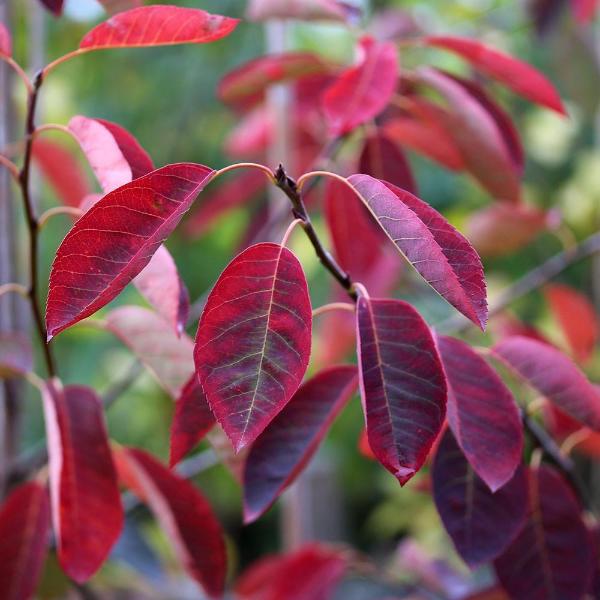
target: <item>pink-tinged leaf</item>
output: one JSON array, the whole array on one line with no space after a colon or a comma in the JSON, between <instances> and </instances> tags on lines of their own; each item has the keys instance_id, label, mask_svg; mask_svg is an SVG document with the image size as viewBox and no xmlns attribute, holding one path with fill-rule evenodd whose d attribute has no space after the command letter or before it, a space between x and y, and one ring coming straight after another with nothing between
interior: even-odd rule
<instances>
[{"instance_id":1,"label":"pink-tinged leaf","mask_svg":"<svg viewBox=\"0 0 600 600\"><path fill-rule=\"evenodd\" d=\"M64 0L40 0L41 3L51 12L56 16L61 16L63 9Z\"/></svg>"},{"instance_id":2,"label":"pink-tinged leaf","mask_svg":"<svg viewBox=\"0 0 600 600\"><path fill-rule=\"evenodd\" d=\"M284 407L299 387L307 367L310 354L312 315L306 280L301 265L293 253L286 248L272 243L261 243L250 247L235 258L224 270L211 293L200 320L194 354L197 373L211 409L238 451L252 442Z\"/></svg>"},{"instance_id":3,"label":"pink-tinged leaf","mask_svg":"<svg viewBox=\"0 0 600 600\"><path fill-rule=\"evenodd\" d=\"M26 600L32 598L41 575L47 550L50 522L50 509L46 489L37 482L28 482L13 490L0 508L0 581L2 585L2 600Z\"/></svg>"},{"instance_id":4,"label":"pink-tinged leaf","mask_svg":"<svg viewBox=\"0 0 600 600\"><path fill-rule=\"evenodd\" d=\"M201 165L183 163L163 167L117 189L105 196L79 219L59 247L51 270L46 315L46 322L49 338L100 309L118 295L122 290L148 263L161 244L173 230L199 193L212 177L214 171Z\"/></svg>"},{"instance_id":5,"label":"pink-tinged leaf","mask_svg":"<svg viewBox=\"0 0 600 600\"><path fill-rule=\"evenodd\" d=\"M553 284L546 287L545 294L551 310L561 327L572 353L578 361L584 362L591 358L599 336L599 324L595 308L589 299L579 291L566 285Z\"/></svg>"},{"instance_id":6,"label":"pink-tinged leaf","mask_svg":"<svg viewBox=\"0 0 600 600\"><path fill-rule=\"evenodd\" d=\"M55 142L37 137L33 145L33 159L61 202L67 206L78 207L82 201L90 192L90 186L86 176L81 166L70 152L62 145Z\"/></svg>"},{"instance_id":7,"label":"pink-tinged leaf","mask_svg":"<svg viewBox=\"0 0 600 600\"><path fill-rule=\"evenodd\" d=\"M576 19L581 23L585 24L590 22L594 17L599 6L598 0L569 0Z\"/></svg>"},{"instance_id":8,"label":"pink-tinged leaf","mask_svg":"<svg viewBox=\"0 0 600 600\"><path fill-rule=\"evenodd\" d=\"M545 600L549 598L564 600L580 600L584 596L592 577L594 566L594 554L591 537L581 517L581 507L567 483L550 467L543 466L538 469L531 469L528 474L529 484L529 517L520 533L508 548L494 563L498 578L512 600Z\"/></svg>"},{"instance_id":9,"label":"pink-tinged leaf","mask_svg":"<svg viewBox=\"0 0 600 600\"><path fill-rule=\"evenodd\" d=\"M374 118L385 109L396 89L399 69L395 45L388 43L379 44L370 38L363 38L361 42L362 58L359 64L343 72L339 77L326 91L323 97L323 108L331 132L335 135L341 135L350 132L358 126Z\"/></svg>"},{"instance_id":10,"label":"pink-tinged leaf","mask_svg":"<svg viewBox=\"0 0 600 600\"><path fill-rule=\"evenodd\" d=\"M155 377L160 385L175 399L181 395L184 387L194 372L193 355L193 343L190 337L185 334L178 336L170 323L153 311L137 306L124 306L111 311L106 317L106 327L126 345Z\"/></svg>"},{"instance_id":11,"label":"pink-tinged leaf","mask_svg":"<svg viewBox=\"0 0 600 600\"><path fill-rule=\"evenodd\" d=\"M165 320L170 324L180 336L185 328L189 313L189 297L187 289L180 277L173 258L164 245L159 247L148 264L134 279L133 283L140 292Z\"/></svg>"},{"instance_id":12,"label":"pink-tinged leaf","mask_svg":"<svg viewBox=\"0 0 600 600\"><path fill-rule=\"evenodd\" d=\"M330 20L343 22L355 19L361 15L360 10L350 3L336 0L250 0L247 12L249 20L262 21L272 19Z\"/></svg>"},{"instance_id":13,"label":"pink-tinged leaf","mask_svg":"<svg viewBox=\"0 0 600 600\"><path fill-rule=\"evenodd\" d=\"M438 336L437 341L448 383L448 397L447 412L449 425L462 451L477 474L493 492L505 485L513 476L521 460L523 448L523 433L519 411L511 392L487 362L464 342L454 338Z\"/></svg>"},{"instance_id":14,"label":"pink-tinged leaf","mask_svg":"<svg viewBox=\"0 0 600 600\"><path fill-rule=\"evenodd\" d=\"M561 114L566 114L559 95L555 88L545 76L532 66L504 53L489 47L479 41L471 39L451 36L433 36L425 38L424 42L429 45L444 49L459 55L471 63L475 68L496 79L511 89L516 93L534 103L544 106Z\"/></svg>"},{"instance_id":15,"label":"pink-tinged leaf","mask_svg":"<svg viewBox=\"0 0 600 600\"><path fill-rule=\"evenodd\" d=\"M469 462L462 452L455 438L450 430L446 430L436 454L432 470L434 499L443 523L459 554L469 566L474 567L497 558L517 536L527 517L527 478L525 470L521 468L516 471L513 477L494 493L490 491L489 486L478 476ZM501 453L503 447L497 447L496 452Z\"/></svg>"},{"instance_id":16,"label":"pink-tinged leaf","mask_svg":"<svg viewBox=\"0 0 600 600\"><path fill-rule=\"evenodd\" d=\"M445 119L445 126L461 153L468 170L495 199L518 204L521 195L519 175L515 169L512 155L494 118L482 104L456 80L440 71L430 68L423 68L418 71L419 80L436 90L447 102L448 110L438 114Z\"/></svg>"},{"instance_id":17,"label":"pink-tinged leaf","mask_svg":"<svg viewBox=\"0 0 600 600\"><path fill-rule=\"evenodd\" d=\"M359 172L364 173L378 179L386 180L398 187L414 194L417 193L417 187L409 164L405 156L398 146L394 143L383 133L379 131L367 137L361 152L359 160Z\"/></svg>"},{"instance_id":18,"label":"pink-tinged leaf","mask_svg":"<svg viewBox=\"0 0 600 600\"><path fill-rule=\"evenodd\" d=\"M232 18L211 14L203 10L166 5L138 7L115 15L86 34L78 47L86 51L109 48L153 46L212 42L227 36L236 28L239 21Z\"/></svg>"},{"instance_id":19,"label":"pink-tinged leaf","mask_svg":"<svg viewBox=\"0 0 600 600\"><path fill-rule=\"evenodd\" d=\"M193 448L216 424L216 420L209 407L195 372L183 389L176 402L170 437L170 452L169 465L173 466L182 460Z\"/></svg>"},{"instance_id":20,"label":"pink-tinged leaf","mask_svg":"<svg viewBox=\"0 0 600 600\"><path fill-rule=\"evenodd\" d=\"M22 333L14 332L10 332L4 333L0 332L0 379L7 379L22 376L33 370L33 350L28 337Z\"/></svg>"},{"instance_id":21,"label":"pink-tinged leaf","mask_svg":"<svg viewBox=\"0 0 600 600\"><path fill-rule=\"evenodd\" d=\"M138 7L142 5L142 0L98 0L99 2L109 14L113 14Z\"/></svg>"},{"instance_id":22,"label":"pink-tinged leaf","mask_svg":"<svg viewBox=\"0 0 600 600\"><path fill-rule=\"evenodd\" d=\"M4 24L0 21L0 55L8 57L12 57L12 40L10 32Z\"/></svg>"},{"instance_id":23,"label":"pink-tinged leaf","mask_svg":"<svg viewBox=\"0 0 600 600\"><path fill-rule=\"evenodd\" d=\"M247 524L257 520L293 482L314 454L333 422L355 391L358 383L356 366L339 366L322 371L302 385L286 406L256 440L252 446L245 463L244 474L244 519Z\"/></svg>"},{"instance_id":24,"label":"pink-tinged leaf","mask_svg":"<svg viewBox=\"0 0 600 600\"><path fill-rule=\"evenodd\" d=\"M569 358L554 347L529 338L516 336L507 338L495 346L493 350L500 358L538 392L581 423L596 431L600 431L600 391L593 386Z\"/></svg>"},{"instance_id":25,"label":"pink-tinged leaf","mask_svg":"<svg viewBox=\"0 0 600 600\"><path fill-rule=\"evenodd\" d=\"M471 215L467 224L467 237L481 256L490 257L495 257L507 255L524 247L534 240L538 235L548 227L548 214L539 209L522 205L512 206L504 204L494 204L476 212Z\"/></svg>"},{"instance_id":26,"label":"pink-tinged leaf","mask_svg":"<svg viewBox=\"0 0 600 600\"><path fill-rule=\"evenodd\" d=\"M101 401L92 389L81 386L69 386L63 389L59 381L55 380L47 383L43 395L44 411L48 444L50 489L53 527L57 540L59 561L63 570L73 579L80 583L87 581L102 565L121 532L123 521L123 512L116 474L110 450Z\"/></svg>"},{"instance_id":27,"label":"pink-tinged leaf","mask_svg":"<svg viewBox=\"0 0 600 600\"><path fill-rule=\"evenodd\" d=\"M274 139L275 125L274 118L271 112L266 105L260 105L241 117L233 128L229 133L224 143L224 149L228 156L235 158L262 157Z\"/></svg>"},{"instance_id":28,"label":"pink-tinged leaf","mask_svg":"<svg viewBox=\"0 0 600 600\"><path fill-rule=\"evenodd\" d=\"M397 300L371 299L359 297L357 308L357 352L359 359L360 387L369 443L376 457L403 485L410 480L423 464L431 447L440 431L445 417L447 389L443 369L433 338L427 325L416 311L407 303Z\"/></svg>"},{"instance_id":29,"label":"pink-tinged leaf","mask_svg":"<svg viewBox=\"0 0 600 600\"><path fill-rule=\"evenodd\" d=\"M428 283L445 299L468 318L483 329L487 320L486 287L481 260L469 242L433 208L415 196L388 183L361 174L348 177L349 181L393 243Z\"/></svg>"},{"instance_id":30,"label":"pink-tinged leaf","mask_svg":"<svg viewBox=\"0 0 600 600\"><path fill-rule=\"evenodd\" d=\"M220 598L223 594L226 572L226 552L222 529L206 499L191 483L175 474L149 454L142 450L130 448L121 448L115 454L119 475L125 484L149 506L158 520L173 548L178 559L194 579L199 582L211 598Z\"/></svg>"}]
</instances>

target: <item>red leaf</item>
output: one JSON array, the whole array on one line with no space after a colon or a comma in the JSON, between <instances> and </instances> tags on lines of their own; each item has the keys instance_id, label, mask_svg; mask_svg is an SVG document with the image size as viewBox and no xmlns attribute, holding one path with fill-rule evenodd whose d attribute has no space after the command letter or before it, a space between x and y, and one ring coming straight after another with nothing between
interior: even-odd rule
<instances>
[{"instance_id":1,"label":"red leaf","mask_svg":"<svg viewBox=\"0 0 600 600\"><path fill-rule=\"evenodd\" d=\"M173 466L182 460L185 456L214 426L216 422L208 404L195 372L183 389L176 401L175 412L171 428L169 466Z\"/></svg>"},{"instance_id":2,"label":"red leaf","mask_svg":"<svg viewBox=\"0 0 600 600\"><path fill-rule=\"evenodd\" d=\"M571 6L576 19L583 24L590 22L594 17L598 8L599 4L598 0L570 0Z\"/></svg>"},{"instance_id":3,"label":"red leaf","mask_svg":"<svg viewBox=\"0 0 600 600\"><path fill-rule=\"evenodd\" d=\"M361 432L358 443L358 447L360 454L366 458L374 460L376 457L371 448L369 444L367 431L364 428Z\"/></svg>"},{"instance_id":4,"label":"red leaf","mask_svg":"<svg viewBox=\"0 0 600 600\"><path fill-rule=\"evenodd\" d=\"M259 105L239 119L235 126L229 133L224 143L224 148L227 155L234 158L263 157L274 138L275 123L271 112L266 105ZM256 170L250 170L245 173L247 174L253 173L258 174Z\"/></svg>"},{"instance_id":5,"label":"red leaf","mask_svg":"<svg viewBox=\"0 0 600 600\"><path fill-rule=\"evenodd\" d=\"M501 583L514 600L542 600L548 598L559 598L563 600L579 600L584 596L590 582L594 565L591 538L581 518L581 509L570 488L556 472L549 467L529 470L529 505L530 515L519 535L508 548L495 562L496 572Z\"/></svg>"},{"instance_id":6,"label":"red leaf","mask_svg":"<svg viewBox=\"0 0 600 600\"><path fill-rule=\"evenodd\" d=\"M354 366L339 366L322 371L314 377L302 385L290 401L252 445L245 464L244 475L244 522L250 523L258 519L293 482L314 454L333 422L355 391L357 384L357 372Z\"/></svg>"},{"instance_id":7,"label":"red leaf","mask_svg":"<svg viewBox=\"0 0 600 600\"><path fill-rule=\"evenodd\" d=\"M537 391L581 423L600 432L600 394L568 357L550 345L525 337L516 336L505 339L494 347L494 352L510 367Z\"/></svg>"},{"instance_id":8,"label":"red leaf","mask_svg":"<svg viewBox=\"0 0 600 600\"><path fill-rule=\"evenodd\" d=\"M506 484L493 493L486 484L475 472L463 454L451 431L447 429L437 451L432 470L434 500L446 530L450 536L460 556L472 567L491 561L501 554L519 533L527 517L527 479L526 472L520 468Z\"/></svg>"},{"instance_id":9,"label":"red leaf","mask_svg":"<svg viewBox=\"0 0 600 600\"><path fill-rule=\"evenodd\" d=\"M0 379L7 379L24 375L33 370L33 351L29 339L26 335L16 332L10 332L4 333L0 332Z\"/></svg>"},{"instance_id":10,"label":"red leaf","mask_svg":"<svg viewBox=\"0 0 600 600\"><path fill-rule=\"evenodd\" d=\"M306 280L298 259L287 248L271 243L262 243L250 247L235 258L224 270L209 297L199 323L195 352L196 368L210 407L237 451L252 442L284 407L298 388L307 367L310 353L312 315Z\"/></svg>"},{"instance_id":11,"label":"red leaf","mask_svg":"<svg viewBox=\"0 0 600 600\"><path fill-rule=\"evenodd\" d=\"M63 9L64 0L40 0L43 5L51 12L56 16L61 16Z\"/></svg>"},{"instance_id":12,"label":"red leaf","mask_svg":"<svg viewBox=\"0 0 600 600\"><path fill-rule=\"evenodd\" d=\"M572 352L577 360L583 362L587 361L592 355L599 336L599 326L595 308L587 297L569 286L557 284L553 284L546 287L545 296L550 305L551 310L561 327Z\"/></svg>"},{"instance_id":13,"label":"red leaf","mask_svg":"<svg viewBox=\"0 0 600 600\"><path fill-rule=\"evenodd\" d=\"M107 435L101 401L92 389L81 386L69 386L63 389L57 380L47 383L43 396L49 459L49 473L53 524L58 546L58 557L62 568L71 578L80 583L87 581L102 565L121 532L123 521L123 510Z\"/></svg>"},{"instance_id":14,"label":"red leaf","mask_svg":"<svg viewBox=\"0 0 600 600\"><path fill-rule=\"evenodd\" d=\"M445 416L447 391L442 365L428 326L414 309L407 303L397 300L370 299L360 296L357 307L357 334L361 393L366 422L369 444L378 460L404 485L422 466L433 443L440 432Z\"/></svg>"},{"instance_id":15,"label":"red leaf","mask_svg":"<svg viewBox=\"0 0 600 600\"><path fill-rule=\"evenodd\" d=\"M78 47L86 51L108 48L153 46L192 43L206 43L218 40L230 34L237 26L239 20L218 15L214 15L202 10L165 5L139 7L115 15L86 34Z\"/></svg>"},{"instance_id":16,"label":"red leaf","mask_svg":"<svg viewBox=\"0 0 600 600\"><path fill-rule=\"evenodd\" d=\"M398 75L398 65L396 49L392 43L379 44L370 38L362 38L361 45L363 56L359 64L343 72L340 76L326 91L323 97L323 107L331 132L337 136L350 132L358 126L372 119L384 110L396 90Z\"/></svg>"},{"instance_id":17,"label":"red leaf","mask_svg":"<svg viewBox=\"0 0 600 600\"><path fill-rule=\"evenodd\" d=\"M0 21L0 55L11 57L12 55L12 41L10 32L4 24Z\"/></svg>"},{"instance_id":18,"label":"red leaf","mask_svg":"<svg viewBox=\"0 0 600 600\"><path fill-rule=\"evenodd\" d=\"M173 230L199 193L212 177L214 171L206 167L189 163L182 163L163 167L115 190L105 196L77 221L58 249L51 271L46 317L49 338L100 309L118 295L129 281L142 271L160 245Z\"/></svg>"},{"instance_id":19,"label":"red leaf","mask_svg":"<svg viewBox=\"0 0 600 600\"><path fill-rule=\"evenodd\" d=\"M47 549L50 520L49 504L45 488L36 482L28 482L13 490L0 508L0 580L2 584L2 600L27 600L33 596L42 571Z\"/></svg>"},{"instance_id":20,"label":"red leaf","mask_svg":"<svg viewBox=\"0 0 600 600\"><path fill-rule=\"evenodd\" d=\"M513 476L521 460L523 448L523 433L519 411L511 392L488 363L465 343L457 339L438 335L437 341L448 383L448 422L457 441L469 462L477 474L493 492L505 485Z\"/></svg>"},{"instance_id":21,"label":"red leaf","mask_svg":"<svg viewBox=\"0 0 600 600\"><path fill-rule=\"evenodd\" d=\"M291 2L287 0L250 0L247 12L249 20L261 21L271 19L292 19L345 21L352 20L360 15L360 10L350 3L337 0L303 0L299 2Z\"/></svg>"},{"instance_id":22,"label":"red leaf","mask_svg":"<svg viewBox=\"0 0 600 600\"><path fill-rule=\"evenodd\" d=\"M455 53L467 60L476 68L499 81L521 96L537 104L544 106L561 114L566 114L559 95L554 87L545 76L532 66L504 53L489 47L476 40L451 36L431 36L423 40L429 45L438 47Z\"/></svg>"},{"instance_id":23,"label":"red leaf","mask_svg":"<svg viewBox=\"0 0 600 600\"><path fill-rule=\"evenodd\" d=\"M426 281L444 298L458 310L483 329L487 319L486 287L481 262L477 254L467 240L436 211L426 203L411 194L385 182L380 181L366 175L352 175L348 180L391 240Z\"/></svg>"},{"instance_id":24,"label":"red leaf","mask_svg":"<svg viewBox=\"0 0 600 600\"><path fill-rule=\"evenodd\" d=\"M142 0L98 0L107 12L111 14L138 7L142 5Z\"/></svg>"},{"instance_id":25,"label":"red leaf","mask_svg":"<svg viewBox=\"0 0 600 600\"><path fill-rule=\"evenodd\" d=\"M201 584L208 595L213 598L219 598L223 594L226 572L226 551L221 527L207 501L191 483L175 474L149 454L142 450L130 448L120 448L115 456L120 476L126 485L150 507L160 523L178 558L192 577Z\"/></svg>"}]
</instances>

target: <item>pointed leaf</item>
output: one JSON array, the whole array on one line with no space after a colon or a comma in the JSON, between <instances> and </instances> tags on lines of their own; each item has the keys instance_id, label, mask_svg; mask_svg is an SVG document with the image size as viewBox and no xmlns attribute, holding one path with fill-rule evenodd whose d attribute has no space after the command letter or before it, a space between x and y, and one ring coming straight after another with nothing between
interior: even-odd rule
<instances>
[{"instance_id":1,"label":"pointed leaf","mask_svg":"<svg viewBox=\"0 0 600 600\"><path fill-rule=\"evenodd\" d=\"M271 243L262 243L250 247L235 258L222 273L210 295L199 323L195 352L196 369L211 409L238 451L254 440L283 408L299 387L307 367L310 353L312 315L306 280L298 259L287 248Z\"/></svg>"},{"instance_id":2,"label":"pointed leaf","mask_svg":"<svg viewBox=\"0 0 600 600\"><path fill-rule=\"evenodd\" d=\"M434 499L445 528L450 536L460 556L472 567L491 561L501 554L518 534L527 516L527 477L524 469L519 469L509 481L494 493L475 472L463 454L451 431L447 430L438 449L434 462L432 471Z\"/></svg>"},{"instance_id":3,"label":"pointed leaf","mask_svg":"<svg viewBox=\"0 0 600 600\"><path fill-rule=\"evenodd\" d=\"M119 448L115 456L121 480L149 506L160 523L178 558L192 577L201 584L208 595L212 598L221 598L224 588L226 572L226 553L222 530L208 502L191 483L175 474L145 451L131 448Z\"/></svg>"},{"instance_id":4,"label":"pointed leaf","mask_svg":"<svg viewBox=\"0 0 600 600\"><path fill-rule=\"evenodd\" d=\"M298 2L287 0L250 0L247 12L249 20L261 21L272 19L288 19L344 21L353 20L360 15L360 10L350 3L337 0L304 0Z\"/></svg>"},{"instance_id":5,"label":"pointed leaf","mask_svg":"<svg viewBox=\"0 0 600 600\"><path fill-rule=\"evenodd\" d=\"M8 57L12 57L12 40L10 32L4 24L0 21L0 55Z\"/></svg>"},{"instance_id":6,"label":"pointed leaf","mask_svg":"<svg viewBox=\"0 0 600 600\"><path fill-rule=\"evenodd\" d=\"M352 366L339 366L322 371L302 385L290 401L252 445L245 463L244 474L244 521L249 523L258 519L293 482L314 454L336 417L346 404L355 391L358 382L356 368Z\"/></svg>"},{"instance_id":7,"label":"pointed leaf","mask_svg":"<svg viewBox=\"0 0 600 600\"><path fill-rule=\"evenodd\" d=\"M121 532L123 521L123 510L110 450L101 402L93 390L82 386L69 386L63 389L57 379L47 383L43 396L49 459L49 473L53 527L57 540L59 560L62 568L71 578L80 583L87 581L102 565Z\"/></svg>"},{"instance_id":8,"label":"pointed leaf","mask_svg":"<svg viewBox=\"0 0 600 600\"><path fill-rule=\"evenodd\" d=\"M49 338L53 336L101 308L118 295L122 290L148 263L160 245L173 230L198 194L212 177L214 171L201 165L185 163L163 167L109 193L79 219L60 245L52 267L46 313L46 321Z\"/></svg>"},{"instance_id":9,"label":"pointed leaf","mask_svg":"<svg viewBox=\"0 0 600 600\"><path fill-rule=\"evenodd\" d=\"M444 298L458 310L483 329L487 319L486 289L482 266L479 257L468 241L435 210L417 197L390 184L365 175L352 175L348 180L391 240L426 281Z\"/></svg>"},{"instance_id":10,"label":"pointed leaf","mask_svg":"<svg viewBox=\"0 0 600 600\"><path fill-rule=\"evenodd\" d=\"M12 491L0 508L0 580L2 584L2 600L26 600L33 597L38 582L41 575L47 550L50 522L50 511L46 489L38 483L33 481L21 485Z\"/></svg>"},{"instance_id":11,"label":"pointed leaf","mask_svg":"<svg viewBox=\"0 0 600 600\"><path fill-rule=\"evenodd\" d=\"M563 479L551 467L544 466L529 471L529 517L520 533L508 548L494 563L500 582L514 600L542 600L548 598L556 598L562 600L579 600L584 596L592 577L594 567L593 548L590 535L581 519L581 509L572 491Z\"/></svg>"},{"instance_id":12,"label":"pointed leaf","mask_svg":"<svg viewBox=\"0 0 600 600\"><path fill-rule=\"evenodd\" d=\"M428 326L414 309L407 303L397 300L370 299L360 296L357 307L357 330L360 383L369 444L378 460L404 485L422 466L432 445L439 433L445 417L447 391L442 365Z\"/></svg>"},{"instance_id":13,"label":"pointed leaf","mask_svg":"<svg viewBox=\"0 0 600 600\"><path fill-rule=\"evenodd\" d=\"M40 0L43 5L51 12L56 16L61 16L63 9L64 0Z\"/></svg>"},{"instance_id":14,"label":"pointed leaf","mask_svg":"<svg viewBox=\"0 0 600 600\"><path fill-rule=\"evenodd\" d=\"M14 332L10 332L4 333L0 332L0 379L7 379L24 375L33 369L33 350L28 337L22 333Z\"/></svg>"}]
</instances>

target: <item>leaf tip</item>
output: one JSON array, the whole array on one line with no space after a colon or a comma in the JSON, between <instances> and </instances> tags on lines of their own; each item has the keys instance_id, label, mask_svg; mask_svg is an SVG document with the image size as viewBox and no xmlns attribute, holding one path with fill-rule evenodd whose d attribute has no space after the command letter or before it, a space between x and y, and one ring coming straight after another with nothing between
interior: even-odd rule
<instances>
[{"instance_id":1,"label":"leaf tip","mask_svg":"<svg viewBox=\"0 0 600 600\"><path fill-rule=\"evenodd\" d=\"M401 466L394 471L394 475L398 480L402 487L411 480L414 475L416 474L416 470L414 468Z\"/></svg>"}]
</instances>

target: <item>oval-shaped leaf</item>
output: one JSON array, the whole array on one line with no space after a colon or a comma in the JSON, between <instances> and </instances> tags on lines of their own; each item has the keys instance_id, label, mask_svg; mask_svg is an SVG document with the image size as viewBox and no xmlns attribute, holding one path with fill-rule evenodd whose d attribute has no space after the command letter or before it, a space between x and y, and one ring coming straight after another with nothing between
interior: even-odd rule
<instances>
[{"instance_id":1,"label":"oval-shaped leaf","mask_svg":"<svg viewBox=\"0 0 600 600\"><path fill-rule=\"evenodd\" d=\"M544 466L529 471L529 517L520 533L508 548L494 563L500 582L514 600L545 600L549 598L564 600L579 600L583 598L593 575L594 565L594 551L590 535L581 517L581 507L567 483L550 467Z\"/></svg>"},{"instance_id":2,"label":"oval-shaped leaf","mask_svg":"<svg viewBox=\"0 0 600 600\"><path fill-rule=\"evenodd\" d=\"M442 365L429 328L414 308L402 301L360 297L357 306L357 352L359 360L360 386L369 444L378 460L404 485L422 466L432 445L440 432L445 417L447 389Z\"/></svg>"},{"instance_id":3,"label":"oval-shaped leaf","mask_svg":"<svg viewBox=\"0 0 600 600\"><path fill-rule=\"evenodd\" d=\"M449 425L457 441L473 469L493 492L505 485L513 476L521 460L523 448L523 433L519 411L511 392L487 362L465 343L457 339L438 335L437 342L448 383L448 397L447 412Z\"/></svg>"},{"instance_id":4,"label":"oval-shaped leaf","mask_svg":"<svg viewBox=\"0 0 600 600\"><path fill-rule=\"evenodd\" d=\"M79 219L60 245L51 270L46 315L46 322L49 338L98 310L119 294L122 290L148 263L160 245L173 230L196 197L213 175L214 171L201 165L182 163L161 168L119 188L106 195Z\"/></svg>"},{"instance_id":5,"label":"oval-shaped leaf","mask_svg":"<svg viewBox=\"0 0 600 600\"><path fill-rule=\"evenodd\" d=\"M166 5L138 7L115 15L86 34L78 47L87 51L108 48L154 46L193 43L206 43L215 41L228 35L236 28L239 21L232 18L211 14L203 10Z\"/></svg>"},{"instance_id":6,"label":"oval-shaped leaf","mask_svg":"<svg viewBox=\"0 0 600 600\"><path fill-rule=\"evenodd\" d=\"M8 57L12 57L12 40L10 32L4 24L0 21L0 55Z\"/></svg>"},{"instance_id":7,"label":"oval-shaped leaf","mask_svg":"<svg viewBox=\"0 0 600 600\"><path fill-rule=\"evenodd\" d=\"M33 350L28 337L24 334L14 332L0 333L0 379L6 379L24 375L33 369Z\"/></svg>"},{"instance_id":8,"label":"oval-shaped leaf","mask_svg":"<svg viewBox=\"0 0 600 600\"><path fill-rule=\"evenodd\" d=\"M244 519L246 523L251 523L260 517L275 501L288 486L292 484L314 454L334 420L353 394L357 385L357 369L352 366L339 366L322 371L301 386L291 400L256 440L253 444L246 460L244 470Z\"/></svg>"},{"instance_id":9,"label":"oval-shaped leaf","mask_svg":"<svg viewBox=\"0 0 600 600\"><path fill-rule=\"evenodd\" d=\"M221 598L223 593L226 573L226 553L222 530L209 504L199 491L188 481L175 474L145 451L131 448L120 448L115 454L119 474L124 483L150 507L161 525L179 560L193 578L199 582L211 598Z\"/></svg>"},{"instance_id":10,"label":"oval-shaped leaf","mask_svg":"<svg viewBox=\"0 0 600 600\"><path fill-rule=\"evenodd\" d=\"M382 182L367 175L352 175L348 180L391 240L413 266L438 293L467 317L483 329L487 320L486 286L481 261L469 242L434 209L413 195L390 184Z\"/></svg>"},{"instance_id":11,"label":"oval-shaped leaf","mask_svg":"<svg viewBox=\"0 0 600 600\"><path fill-rule=\"evenodd\" d=\"M33 596L42 571L47 549L50 524L50 511L46 489L37 482L28 482L13 490L0 508L0 582L2 582L2 599L7 600L27 600Z\"/></svg>"},{"instance_id":12,"label":"oval-shaped leaf","mask_svg":"<svg viewBox=\"0 0 600 600\"><path fill-rule=\"evenodd\" d=\"M285 247L270 243L262 243L250 247L235 258L222 273L209 297L199 323L195 352L196 369L211 409L237 451L253 441L282 409L299 387L307 367L310 353L312 315L306 280L298 259Z\"/></svg>"},{"instance_id":13,"label":"oval-shaped leaf","mask_svg":"<svg viewBox=\"0 0 600 600\"><path fill-rule=\"evenodd\" d=\"M533 339L519 336L514 336L505 339L495 346L493 350L500 358L520 375L533 388L582 424L596 431L600 431L600 391L593 386L569 358L552 346Z\"/></svg>"},{"instance_id":14,"label":"oval-shaped leaf","mask_svg":"<svg viewBox=\"0 0 600 600\"><path fill-rule=\"evenodd\" d=\"M509 481L494 493L475 472L463 454L451 431L447 429L438 448L432 469L433 493L436 506L446 530L450 536L460 556L472 567L491 561L500 555L515 538L524 524L528 513L527 498L527 478L525 470L519 469Z\"/></svg>"},{"instance_id":15,"label":"oval-shaped leaf","mask_svg":"<svg viewBox=\"0 0 600 600\"><path fill-rule=\"evenodd\" d=\"M71 578L80 583L87 581L102 565L121 532L123 521L123 510L105 425L101 401L92 389L81 386L69 386L63 389L57 379L47 383L43 395L44 411L48 444L50 488L53 526L57 540L59 561L63 569Z\"/></svg>"}]
</instances>

